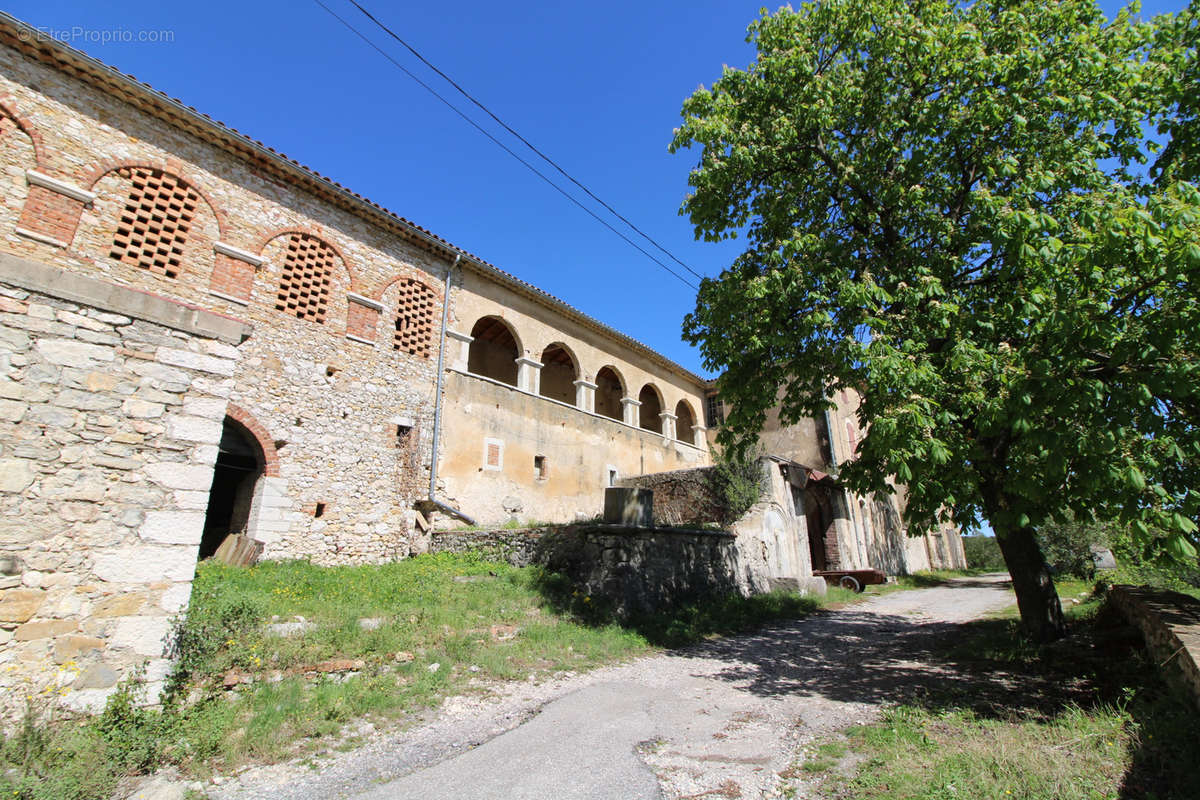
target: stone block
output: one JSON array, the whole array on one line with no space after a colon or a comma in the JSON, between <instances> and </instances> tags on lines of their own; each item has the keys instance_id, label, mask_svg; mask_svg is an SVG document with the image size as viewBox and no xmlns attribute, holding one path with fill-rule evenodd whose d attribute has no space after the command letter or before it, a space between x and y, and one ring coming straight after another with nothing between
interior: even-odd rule
<instances>
[{"instance_id":1,"label":"stone block","mask_svg":"<svg viewBox=\"0 0 1200 800\"><path fill-rule=\"evenodd\" d=\"M176 490L208 491L212 485L213 477L213 468L184 463L166 462L160 462L146 465L144 472L150 479L168 488Z\"/></svg>"},{"instance_id":2,"label":"stone block","mask_svg":"<svg viewBox=\"0 0 1200 800\"><path fill-rule=\"evenodd\" d=\"M129 649L140 655L161 657L170 628L170 620L166 617L141 617L119 618L110 641L110 646L114 649Z\"/></svg>"},{"instance_id":3,"label":"stone block","mask_svg":"<svg viewBox=\"0 0 1200 800\"><path fill-rule=\"evenodd\" d=\"M175 582L192 580L195 572L197 552L195 547L140 544L99 551L95 554L93 571L99 579L116 583L133 583L140 584L160 580Z\"/></svg>"},{"instance_id":4,"label":"stone block","mask_svg":"<svg viewBox=\"0 0 1200 800\"><path fill-rule=\"evenodd\" d=\"M130 592L106 598L97 602L93 610L93 617L106 618L132 616L141 612L148 600L148 594L144 592Z\"/></svg>"},{"instance_id":5,"label":"stone block","mask_svg":"<svg viewBox=\"0 0 1200 800\"><path fill-rule=\"evenodd\" d=\"M110 362L115 360L115 350L111 347L69 340L55 339L42 339L36 343L35 348L41 356L52 364L73 367L88 367L95 366L96 362Z\"/></svg>"},{"instance_id":6,"label":"stone block","mask_svg":"<svg viewBox=\"0 0 1200 800\"><path fill-rule=\"evenodd\" d=\"M607 523L636 527L651 527L653 523L653 492L645 489L610 487L605 489L603 519Z\"/></svg>"},{"instance_id":7,"label":"stone block","mask_svg":"<svg viewBox=\"0 0 1200 800\"><path fill-rule=\"evenodd\" d=\"M24 416L28 409L28 405L23 402L4 399L0 399L0 420L18 424Z\"/></svg>"},{"instance_id":8,"label":"stone block","mask_svg":"<svg viewBox=\"0 0 1200 800\"><path fill-rule=\"evenodd\" d=\"M226 412L227 404L226 400L219 398L189 396L183 399L183 412L190 415L212 419L223 420Z\"/></svg>"},{"instance_id":9,"label":"stone block","mask_svg":"<svg viewBox=\"0 0 1200 800\"><path fill-rule=\"evenodd\" d=\"M74 690L84 690L107 689L115 686L119 680L119 674L106 664L101 663L92 665L83 670L72 685Z\"/></svg>"},{"instance_id":10,"label":"stone block","mask_svg":"<svg viewBox=\"0 0 1200 800\"><path fill-rule=\"evenodd\" d=\"M156 351L155 358L158 363L225 376L232 376L234 372L235 362L229 359L195 353L186 350L182 350L161 346Z\"/></svg>"},{"instance_id":11,"label":"stone block","mask_svg":"<svg viewBox=\"0 0 1200 800\"><path fill-rule=\"evenodd\" d=\"M167 420L167 435L179 440L207 444L218 444L221 438L223 421L187 415L174 415Z\"/></svg>"},{"instance_id":12,"label":"stone block","mask_svg":"<svg viewBox=\"0 0 1200 800\"><path fill-rule=\"evenodd\" d=\"M101 393L83 391L75 389L64 389L58 393L54 400L54 404L62 407L88 411L101 411L115 408L120 405L120 401L108 395Z\"/></svg>"},{"instance_id":13,"label":"stone block","mask_svg":"<svg viewBox=\"0 0 1200 800\"><path fill-rule=\"evenodd\" d=\"M39 589L12 589L4 592L0 599L0 622L11 623L24 623L35 615L45 599L45 592Z\"/></svg>"},{"instance_id":14,"label":"stone block","mask_svg":"<svg viewBox=\"0 0 1200 800\"><path fill-rule=\"evenodd\" d=\"M160 607L165 611L169 613L175 613L185 610L190 601L191 583L179 583L170 587L164 591L160 600Z\"/></svg>"},{"instance_id":15,"label":"stone block","mask_svg":"<svg viewBox=\"0 0 1200 800\"><path fill-rule=\"evenodd\" d=\"M205 514L201 511L151 511L146 514L146 518L138 533L142 539L169 544L198 545L202 539Z\"/></svg>"},{"instance_id":16,"label":"stone block","mask_svg":"<svg viewBox=\"0 0 1200 800\"><path fill-rule=\"evenodd\" d=\"M59 664L74 660L87 653L103 650L105 646L105 640L95 637L80 635L61 636L55 640L54 649L54 661Z\"/></svg>"},{"instance_id":17,"label":"stone block","mask_svg":"<svg viewBox=\"0 0 1200 800\"><path fill-rule=\"evenodd\" d=\"M18 641L30 641L72 633L78 630L78 622L74 620L53 620L49 621L28 622L15 629L14 638Z\"/></svg>"},{"instance_id":18,"label":"stone block","mask_svg":"<svg viewBox=\"0 0 1200 800\"><path fill-rule=\"evenodd\" d=\"M30 462L20 459L0 459L0 492L11 493L20 493L29 487L34 481L36 474Z\"/></svg>"},{"instance_id":19,"label":"stone block","mask_svg":"<svg viewBox=\"0 0 1200 800\"><path fill-rule=\"evenodd\" d=\"M165 406L161 403L149 402L135 397L131 397L125 401L122 407L123 412L129 417L139 419L148 419L161 417L165 410Z\"/></svg>"}]
</instances>

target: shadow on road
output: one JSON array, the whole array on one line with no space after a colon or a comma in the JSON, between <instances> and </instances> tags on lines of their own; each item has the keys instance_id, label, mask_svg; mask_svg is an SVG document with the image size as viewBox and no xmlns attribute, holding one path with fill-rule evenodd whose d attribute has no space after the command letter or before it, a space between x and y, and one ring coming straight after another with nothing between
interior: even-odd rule
<instances>
[{"instance_id":1,"label":"shadow on road","mask_svg":"<svg viewBox=\"0 0 1200 800\"><path fill-rule=\"evenodd\" d=\"M1194 735L1199 720L1191 702L1167 687L1151 662L1147 661L1139 634L1115 614L1103 609L1092 618L1076 620L1067 639L1048 646L1035 646L1022 637L1015 619L988 619L962 623L923 623L907 617L858 611L851 609L817 615L752 634L707 642L685 652L728 662L717 676L763 696L789 694L868 704L911 703L933 710L970 709L984 718L1050 720L1073 709L1123 708L1130 718L1135 747L1120 798L1200 798L1200 743Z\"/></svg>"}]
</instances>

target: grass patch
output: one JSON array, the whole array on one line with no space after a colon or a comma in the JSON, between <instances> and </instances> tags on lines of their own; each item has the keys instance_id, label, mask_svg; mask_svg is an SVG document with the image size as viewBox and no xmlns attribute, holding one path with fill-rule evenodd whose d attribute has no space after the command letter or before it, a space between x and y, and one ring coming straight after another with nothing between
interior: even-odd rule
<instances>
[{"instance_id":1,"label":"grass patch","mask_svg":"<svg viewBox=\"0 0 1200 800\"><path fill-rule=\"evenodd\" d=\"M123 687L102 716L90 720L44 719L31 712L24 728L0 742L0 796L20 800L86 800L110 797L119 778L171 764L198 778L253 762L270 762L336 746L348 723L366 720L397 724L453 695L486 690L497 682L593 667L760 626L770 620L803 616L820 605L815 599L782 592L750 598L709 598L619 624L598 600L578 594L565 579L536 568L520 569L473 555L436 554L378 566L318 567L306 562L268 562L245 569L204 561L197 572L188 617L177 627L176 668L162 709L144 709L134 703L138 685ZM290 625L303 630L298 636L271 635L271 625ZM845 593L830 592L829 600L842 600Z\"/></svg>"},{"instance_id":2,"label":"grass patch","mask_svg":"<svg viewBox=\"0 0 1200 800\"><path fill-rule=\"evenodd\" d=\"M1170 689L1140 649L1140 638L1115 614L1090 595L1077 604L1064 603L1072 635L1052 645L1038 646L1023 637L1016 615L967 623L930 655L962 678L943 681L885 713L878 723L850 728L845 734L858 765L855 775L821 781L821 797L896 800L903 798L1022 798L1026 800L1094 800L1098 798L1147 798L1171 800L1200 797L1200 744L1193 735L1198 721L1191 702ZM1058 588L1065 601L1079 596L1087 586L1081 581L1059 581ZM819 766L832 760L818 749L813 762Z\"/></svg>"}]
</instances>

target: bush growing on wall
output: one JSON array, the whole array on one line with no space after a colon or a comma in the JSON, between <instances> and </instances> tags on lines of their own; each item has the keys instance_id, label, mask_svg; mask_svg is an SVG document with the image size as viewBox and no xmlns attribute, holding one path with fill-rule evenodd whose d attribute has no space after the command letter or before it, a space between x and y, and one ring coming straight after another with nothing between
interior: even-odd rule
<instances>
[{"instance_id":1,"label":"bush growing on wall","mask_svg":"<svg viewBox=\"0 0 1200 800\"><path fill-rule=\"evenodd\" d=\"M721 525L729 525L742 517L761 497L765 490L764 472L761 461L762 454L759 449L741 455L721 447L715 451L715 462L711 474L711 491L720 503L722 514Z\"/></svg>"}]
</instances>

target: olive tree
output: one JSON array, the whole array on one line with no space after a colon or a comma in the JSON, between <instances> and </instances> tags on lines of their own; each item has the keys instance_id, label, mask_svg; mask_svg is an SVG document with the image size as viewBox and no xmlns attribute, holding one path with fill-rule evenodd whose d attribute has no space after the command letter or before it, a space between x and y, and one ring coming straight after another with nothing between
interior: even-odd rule
<instances>
[{"instance_id":1,"label":"olive tree","mask_svg":"<svg viewBox=\"0 0 1200 800\"><path fill-rule=\"evenodd\" d=\"M824 411L840 388L855 388L864 398L858 413L867 434L840 475L856 491L889 491L888 475L908 485L907 522L915 535L948 518L968 528L990 520L1014 583L1022 620L1036 639L1051 640L1064 632L1061 608L1035 534L1039 525L1070 512L1119 520L1140 537L1164 531L1166 549L1182 558L1195 558L1200 355L1200 193L1188 181L1144 178L1155 148L1145 134L1174 113L1168 90L1189 58L1179 36L1163 35L1165 21L1140 22L1123 13L1108 21L1092 1L947 3L943 0L830 0L761 16L748 30L758 56L746 69L727 68L712 88L701 87L687 101L671 149L699 148L684 209L703 239L744 238L745 250L718 278L703 281L684 336L700 346L706 368L722 372L718 387L731 408L722 435L728 444L753 440L782 387L781 416L786 423Z\"/></svg>"}]
</instances>

